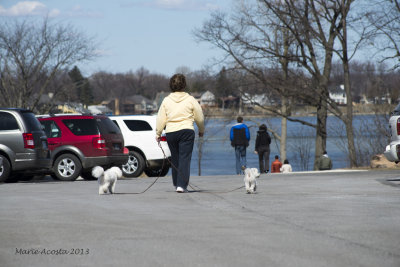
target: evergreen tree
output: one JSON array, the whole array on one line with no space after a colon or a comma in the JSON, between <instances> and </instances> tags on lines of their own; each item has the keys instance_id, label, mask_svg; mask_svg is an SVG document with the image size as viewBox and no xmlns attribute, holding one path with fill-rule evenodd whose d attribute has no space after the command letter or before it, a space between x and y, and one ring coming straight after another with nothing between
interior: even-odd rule
<instances>
[{"instance_id":1,"label":"evergreen tree","mask_svg":"<svg viewBox=\"0 0 400 267\"><path fill-rule=\"evenodd\" d=\"M88 79L86 78L85 77L81 93L81 101L87 109L87 106L93 103L94 99L93 93L92 92L92 88L90 84Z\"/></svg>"},{"instance_id":2,"label":"evergreen tree","mask_svg":"<svg viewBox=\"0 0 400 267\"><path fill-rule=\"evenodd\" d=\"M223 108L225 108L225 104L223 100L222 99L229 96L229 95L236 96L237 94L233 89L233 85L231 81L229 80L227 71L226 70L224 66L219 73L216 80L216 84L214 94Z\"/></svg>"},{"instance_id":3,"label":"evergreen tree","mask_svg":"<svg viewBox=\"0 0 400 267\"><path fill-rule=\"evenodd\" d=\"M86 107L90 104L92 104L94 99L92 91L92 87L91 87L88 79L82 76L81 72L77 66L73 66L75 67L69 72L69 75L75 86L77 99L80 102Z\"/></svg>"}]
</instances>

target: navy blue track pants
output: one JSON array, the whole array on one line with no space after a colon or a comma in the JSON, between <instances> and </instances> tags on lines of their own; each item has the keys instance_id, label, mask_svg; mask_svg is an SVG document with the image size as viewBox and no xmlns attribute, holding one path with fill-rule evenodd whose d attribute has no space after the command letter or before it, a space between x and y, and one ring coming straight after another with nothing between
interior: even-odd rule
<instances>
[{"instance_id":1,"label":"navy blue track pants","mask_svg":"<svg viewBox=\"0 0 400 267\"><path fill-rule=\"evenodd\" d=\"M189 183L190 173L190 168L191 160L195 137L195 133L194 130L188 129L178 131L174 132L166 133L167 142L171 153L171 159L172 163L178 170L172 167L172 175L173 185L176 187L181 187L186 189Z\"/></svg>"}]
</instances>

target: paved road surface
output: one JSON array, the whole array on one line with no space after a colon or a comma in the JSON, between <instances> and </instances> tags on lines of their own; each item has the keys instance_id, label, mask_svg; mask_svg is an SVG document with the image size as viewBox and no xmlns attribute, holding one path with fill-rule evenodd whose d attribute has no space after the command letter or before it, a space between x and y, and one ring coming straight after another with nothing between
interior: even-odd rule
<instances>
[{"instance_id":1,"label":"paved road surface","mask_svg":"<svg viewBox=\"0 0 400 267\"><path fill-rule=\"evenodd\" d=\"M369 266L373 267L400 266L400 173L396 171L342 172L301 173L264 175L259 179L258 193L253 195L245 194L244 189L226 192L242 185L242 176L220 176L192 177L191 182L201 190L184 194L175 193L169 177L161 179L144 194L134 194L146 188L155 179L145 178L118 181L116 189L119 194L98 196L97 181L56 182L50 179L33 182L0 185L0 266L195 266L303 266L307 267L336 266Z\"/></svg>"}]
</instances>

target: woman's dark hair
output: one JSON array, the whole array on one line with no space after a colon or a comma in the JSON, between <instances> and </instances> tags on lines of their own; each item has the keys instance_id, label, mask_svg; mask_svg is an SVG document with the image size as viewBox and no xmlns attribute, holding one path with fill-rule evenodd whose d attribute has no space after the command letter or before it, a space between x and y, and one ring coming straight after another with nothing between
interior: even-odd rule
<instances>
[{"instance_id":1,"label":"woman's dark hair","mask_svg":"<svg viewBox=\"0 0 400 267\"><path fill-rule=\"evenodd\" d=\"M267 130L267 126L265 124L261 124L263 125L260 125L259 129L262 130Z\"/></svg>"},{"instance_id":2,"label":"woman's dark hair","mask_svg":"<svg viewBox=\"0 0 400 267\"><path fill-rule=\"evenodd\" d=\"M284 161L284 164L289 164L289 162L286 158Z\"/></svg>"},{"instance_id":3,"label":"woman's dark hair","mask_svg":"<svg viewBox=\"0 0 400 267\"><path fill-rule=\"evenodd\" d=\"M184 91L184 90L186 87L186 80L184 75L182 74L174 74L170 79L169 85L172 92L179 92Z\"/></svg>"}]
</instances>

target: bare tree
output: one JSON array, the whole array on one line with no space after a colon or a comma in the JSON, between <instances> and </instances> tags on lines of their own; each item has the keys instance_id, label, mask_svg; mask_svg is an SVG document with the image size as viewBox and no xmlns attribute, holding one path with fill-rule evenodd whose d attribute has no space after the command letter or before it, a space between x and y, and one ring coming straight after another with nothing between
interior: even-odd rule
<instances>
[{"instance_id":1,"label":"bare tree","mask_svg":"<svg viewBox=\"0 0 400 267\"><path fill-rule=\"evenodd\" d=\"M157 93L161 91L169 91L168 86L168 79L164 75L151 73L143 67L134 72L130 71L126 73L118 73L114 74L103 72L94 73L90 78L91 85L93 86L96 101L107 100L115 98L123 99L129 96L139 94L154 100Z\"/></svg>"},{"instance_id":2,"label":"bare tree","mask_svg":"<svg viewBox=\"0 0 400 267\"><path fill-rule=\"evenodd\" d=\"M329 101L329 103L333 109L334 113L344 122L346 130L347 136L348 152L350 164L350 168L351 167L357 166L357 161L355 145L354 141L353 120L353 100L351 87L350 74L350 59L348 45L348 15L350 11L350 6L353 0L349 1L341 0L341 14L338 32L338 38L341 44L341 48L333 51L338 55L342 62L344 82L344 88L347 99L346 108L345 114L343 114L341 109L338 107L334 101ZM357 50L358 45L356 45L354 52ZM359 44L363 39L361 36Z\"/></svg>"},{"instance_id":3,"label":"bare tree","mask_svg":"<svg viewBox=\"0 0 400 267\"><path fill-rule=\"evenodd\" d=\"M290 149L294 154L294 161L298 161L299 162L300 170L302 171L306 171L310 169L308 169L311 157L311 153L312 141L309 137L312 136L311 128L304 129L304 128L298 131L294 132L292 137L294 141L289 144Z\"/></svg>"},{"instance_id":4,"label":"bare tree","mask_svg":"<svg viewBox=\"0 0 400 267\"><path fill-rule=\"evenodd\" d=\"M292 0L277 1L273 0L260 0L256 1L242 1L249 4L240 7L230 20L224 14L214 13L211 20L205 24L201 30L197 30L196 35L200 40L209 42L226 52L229 58L233 59L234 63L260 79L263 83L281 93L283 88L269 82L264 75L265 66L276 66L276 60L287 59L293 68L297 67L309 73L312 79L311 85L304 87L312 91L307 93L298 93L297 96L310 103L317 108L317 121L315 125L307 122L291 119L316 128L315 158L319 157L326 148L327 130L327 119L329 92L328 88L335 41L338 33L341 29L340 18L342 14L342 5L334 0L315 1L309 0L296 1ZM287 114L280 113L281 116L289 118Z\"/></svg>"},{"instance_id":5,"label":"bare tree","mask_svg":"<svg viewBox=\"0 0 400 267\"><path fill-rule=\"evenodd\" d=\"M380 154L384 151L385 147L390 141L390 132L387 126L387 122L389 119L389 114L392 109L391 105L383 105L381 106L375 105L373 110L374 114L372 115L362 115L355 124L354 130L355 136L355 143L357 158L357 166L369 166L371 160L375 155ZM343 124L335 124L336 127L330 126L330 130L337 138L333 139L336 145L343 153L348 154L348 150L347 137L343 135L346 131L346 126Z\"/></svg>"},{"instance_id":6,"label":"bare tree","mask_svg":"<svg viewBox=\"0 0 400 267\"><path fill-rule=\"evenodd\" d=\"M197 92L214 91L215 86L215 82L214 77L213 77L205 70L199 70L201 71L196 71L186 74L188 89L191 92Z\"/></svg>"},{"instance_id":7,"label":"bare tree","mask_svg":"<svg viewBox=\"0 0 400 267\"><path fill-rule=\"evenodd\" d=\"M226 52L228 58L234 60L231 63L234 69L243 70L252 75L263 85L264 91L271 90L278 94L281 99L277 112L283 115L280 142L281 156L286 159L286 138L287 134L286 127L287 122L286 119L290 114L289 103L287 89L288 89L287 82L289 78L290 48L292 40L288 32L281 28L281 24L271 20L267 11L243 1L241 5L237 6L236 11L233 16L229 18L226 14L214 13L210 21L205 24L202 29L196 30L195 35L199 40L209 42ZM249 94L249 87L241 81L238 94L241 99L253 102ZM274 68L275 64L280 65L281 70L279 79L271 80L268 71L268 67ZM270 110L276 112L276 106ZM242 107L239 104L239 113ZM269 108L259 105L263 108L267 109Z\"/></svg>"},{"instance_id":8,"label":"bare tree","mask_svg":"<svg viewBox=\"0 0 400 267\"><path fill-rule=\"evenodd\" d=\"M17 20L10 22L4 22L0 27L0 88L2 105L35 109L39 101L41 95L47 91L52 91L49 86L56 76L58 72L84 60L89 60L95 57L93 38L88 38L83 34L74 29L69 25L52 24L48 19L44 19L42 23L40 24L27 20L21 22Z\"/></svg>"},{"instance_id":9,"label":"bare tree","mask_svg":"<svg viewBox=\"0 0 400 267\"><path fill-rule=\"evenodd\" d=\"M393 68L395 69L400 68L400 0L376 0L374 1L369 1L364 13L364 17L368 20L368 25L372 26L372 32L373 34L370 42L374 47L378 49L382 61L388 61L393 62Z\"/></svg>"}]
</instances>

